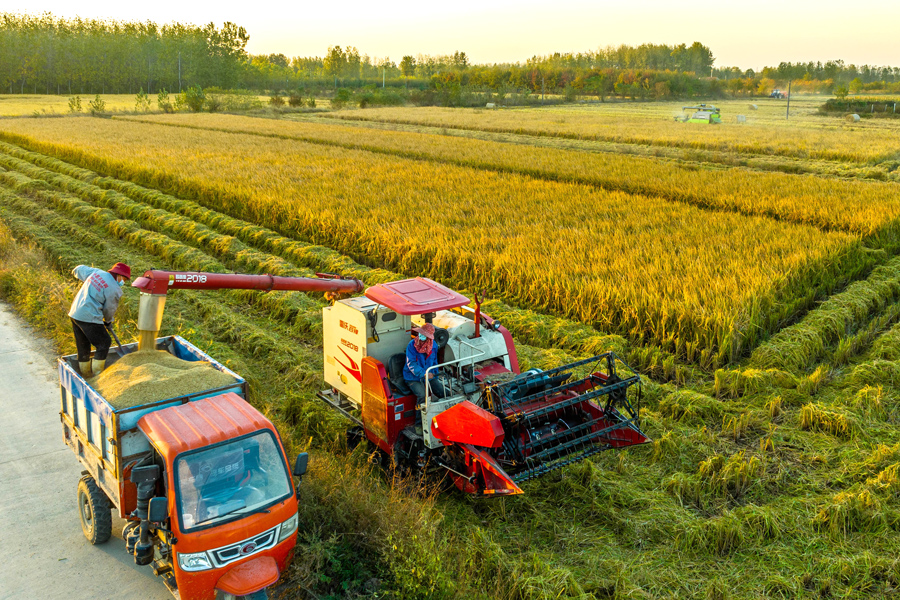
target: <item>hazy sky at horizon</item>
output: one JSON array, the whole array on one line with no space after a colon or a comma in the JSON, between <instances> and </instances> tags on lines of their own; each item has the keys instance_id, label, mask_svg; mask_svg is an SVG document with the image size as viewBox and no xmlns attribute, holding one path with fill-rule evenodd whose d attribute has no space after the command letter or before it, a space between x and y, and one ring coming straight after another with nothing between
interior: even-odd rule
<instances>
[{"instance_id":1,"label":"hazy sky at horizon","mask_svg":"<svg viewBox=\"0 0 900 600\"><path fill-rule=\"evenodd\" d=\"M717 67L732 66L755 69L784 62L843 60L847 63L900 66L900 3L895 0L871 0L861 5L833 0L758 0L754 2L666 2L662 0L600 1L558 0L552 5L544 0L461 0L442 4L396 0L381 3L347 0L333 4L326 2L256 5L231 1L206 4L168 0L129 5L117 0L93 0L75 5L61 0L1 0L0 12L29 13L51 12L56 16L113 19L123 21L183 22L196 24L234 22L246 28L251 38L247 50L253 54L283 53L288 56L323 56L330 45L353 46L373 58L388 57L398 63L404 54L442 55L464 50L472 63L523 62L534 55L595 50L609 45L653 43L678 44L699 41L712 49Z\"/></svg>"}]
</instances>

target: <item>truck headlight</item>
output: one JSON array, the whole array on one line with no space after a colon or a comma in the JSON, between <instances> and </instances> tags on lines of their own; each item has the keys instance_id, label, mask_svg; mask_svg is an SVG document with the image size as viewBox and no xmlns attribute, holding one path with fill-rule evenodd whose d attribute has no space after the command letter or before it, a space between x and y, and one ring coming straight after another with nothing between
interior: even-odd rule
<instances>
[{"instance_id":1,"label":"truck headlight","mask_svg":"<svg viewBox=\"0 0 900 600\"><path fill-rule=\"evenodd\" d=\"M296 512L295 514L283 522L281 526L278 542L279 543L283 541L295 533L298 527L298 515Z\"/></svg>"},{"instance_id":2,"label":"truck headlight","mask_svg":"<svg viewBox=\"0 0 900 600\"><path fill-rule=\"evenodd\" d=\"M214 568L206 552L201 552L199 553L178 553L178 559L180 567L184 571L200 571Z\"/></svg>"}]
</instances>

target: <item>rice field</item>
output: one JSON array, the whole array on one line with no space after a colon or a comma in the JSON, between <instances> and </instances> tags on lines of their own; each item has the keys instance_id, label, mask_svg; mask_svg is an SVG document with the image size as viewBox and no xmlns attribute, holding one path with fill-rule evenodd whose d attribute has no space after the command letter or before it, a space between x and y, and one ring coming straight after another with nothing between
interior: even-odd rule
<instances>
[{"instance_id":1,"label":"rice field","mask_svg":"<svg viewBox=\"0 0 900 600\"><path fill-rule=\"evenodd\" d=\"M704 366L720 366L741 356L764 334L853 273L871 264L856 235L724 211L709 211L686 204L581 185L291 140L195 129L189 137L173 127L99 119L68 119L9 123L2 127L7 134L26 135L31 147L69 159L75 157L105 173L140 182L162 183L170 192L197 198L212 208L296 236L408 275L427 275L467 289L484 288L521 306L547 310L638 341L654 344Z\"/></svg>"},{"instance_id":2,"label":"rice field","mask_svg":"<svg viewBox=\"0 0 900 600\"><path fill-rule=\"evenodd\" d=\"M608 348L628 357L646 374L640 415L653 444L626 452L602 454L525 485L526 495L485 504L453 494L417 498L375 472L364 453L343 446L344 422L311 399L321 385L321 296L233 291L170 294L163 334L181 333L249 380L252 402L275 420L291 452L310 450L296 560L273 597L286 599L351 597L548 599L553 598L890 598L900 586L900 482L900 350L900 275L889 196L884 198L870 230L755 214L552 176L566 161L540 163L532 172L500 167L501 150L486 148L482 159L452 138L386 135L354 127L261 120L253 133L253 119L206 115L173 126L94 119L4 120L0 148L0 294L68 353L73 345L65 313L75 289L68 272L76 264L123 260L134 267L304 275L325 270L359 277L370 284L423 273L468 290L497 278L486 311L502 320L514 334L524 366L548 368ZM892 191L891 183L825 181L820 203L848 202L840 185ZM636 313L598 322L590 304L602 299L636 303ZM136 338L136 300L127 293L117 320L123 342ZM741 332L740 352L722 352L731 315L756 324ZM779 174L789 199L815 177ZM745 177L743 169L719 169L717 178Z\"/></svg>"},{"instance_id":3,"label":"rice field","mask_svg":"<svg viewBox=\"0 0 900 600\"><path fill-rule=\"evenodd\" d=\"M619 114L613 111L560 108L555 110L512 109L496 111L480 109L450 109L435 107L413 108L378 108L334 113L335 118L427 125L436 127L518 133L555 137L622 142L665 147L669 146L745 153L869 163L898 158L900 147L897 136L899 127L888 125L851 124L835 118L821 117L818 124L808 117L805 124L789 128L790 136L782 135L786 128L768 123L753 123L752 112L740 110L752 120L746 125L725 122L721 126L699 127L677 122L671 116ZM670 112L681 112L681 106L671 105Z\"/></svg>"},{"instance_id":4,"label":"rice field","mask_svg":"<svg viewBox=\"0 0 900 600\"><path fill-rule=\"evenodd\" d=\"M0 117L64 116L71 114L69 107L69 98L77 96L81 98L82 113L90 114L89 103L95 99L97 93L89 94L76 92L69 95L0 95ZM135 110L135 94L98 94L104 103L106 110L110 112L130 112Z\"/></svg>"},{"instance_id":5,"label":"rice field","mask_svg":"<svg viewBox=\"0 0 900 600\"><path fill-rule=\"evenodd\" d=\"M612 154L599 154L417 133L363 129L311 122L287 122L229 115L157 115L150 117L124 117L128 120L151 124L159 123L199 130L229 132L322 144L476 168L482 170L519 174L551 181L580 183L605 189L654 196L704 207L762 216L833 230L841 230L870 236L889 232L900 214L896 185L811 177L793 177L780 173L762 173L740 169L731 170L725 178L721 169L700 169L648 159ZM879 243L892 243L892 234Z\"/></svg>"}]
</instances>

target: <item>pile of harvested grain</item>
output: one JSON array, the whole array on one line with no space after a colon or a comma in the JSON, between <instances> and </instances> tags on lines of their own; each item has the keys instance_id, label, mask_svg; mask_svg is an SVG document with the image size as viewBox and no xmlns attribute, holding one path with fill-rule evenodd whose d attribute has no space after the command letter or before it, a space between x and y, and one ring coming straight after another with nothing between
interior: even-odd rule
<instances>
[{"instance_id":1,"label":"pile of harvested grain","mask_svg":"<svg viewBox=\"0 0 900 600\"><path fill-rule=\"evenodd\" d=\"M236 381L232 376L217 370L209 362L199 361L184 361L167 352L154 350L144 350L125 355L119 359L111 366L90 381L92 387L117 408L136 406L228 385Z\"/></svg>"}]
</instances>

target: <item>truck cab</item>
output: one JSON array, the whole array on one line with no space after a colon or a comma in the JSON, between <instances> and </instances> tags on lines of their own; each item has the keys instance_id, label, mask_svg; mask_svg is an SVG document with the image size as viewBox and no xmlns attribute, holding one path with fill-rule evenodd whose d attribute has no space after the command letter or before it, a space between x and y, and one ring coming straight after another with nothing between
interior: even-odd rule
<instances>
[{"instance_id":1,"label":"truck cab","mask_svg":"<svg viewBox=\"0 0 900 600\"><path fill-rule=\"evenodd\" d=\"M166 498L166 521L158 530L160 541L154 548L154 558L173 571L177 591L184 598L209 597L210 589L235 596L244 596L273 585L285 568L296 543L297 519L296 493L277 431L265 417L235 394L226 394L150 413L140 419L138 426L152 446L153 464L161 468L154 496Z\"/></svg>"}]
</instances>

